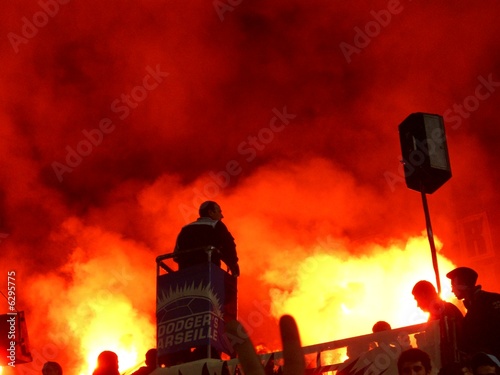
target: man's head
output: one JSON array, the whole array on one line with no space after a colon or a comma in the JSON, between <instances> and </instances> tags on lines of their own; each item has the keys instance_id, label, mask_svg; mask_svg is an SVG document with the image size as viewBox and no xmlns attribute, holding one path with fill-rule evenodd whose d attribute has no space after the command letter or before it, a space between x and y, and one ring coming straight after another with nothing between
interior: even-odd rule
<instances>
[{"instance_id":1,"label":"man's head","mask_svg":"<svg viewBox=\"0 0 500 375\"><path fill-rule=\"evenodd\" d=\"M478 276L477 272L470 268L466 267L459 267L449 272L446 276L451 280L452 291L459 300L466 298L470 291L474 290Z\"/></svg>"},{"instance_id":2,"label":"man's head","mask_svg":"<svg viewBox=\"0 0 500 375\"><path fill-rule=\"evenodd\" d=\"M474 375L500 375L500 362L495 356L482 352L480 352L473 355L471 359L471 369Z\"/></svg>"},{"instance_id":3,"label":"man's head","mask_svg":"<svg viewBox=\"0 0 500 375\"><path fill-rule=\"evenodd\" d=\"M399 357L397 362L398 370L399 375L429 375L431 371L431 361L429 355L425 352L420 349L416 348L411 348L402 352Z\"/></svg>"},{"instance_id":4,"label":"man's head","mask_svg":"<svg viewBox=\"0 0 500 375\"><path fill-rule=\"evenodd\" d=\"M433 302L435 302L438 297L435 287L430 282L425 280L420 280L422 281L417 282L413 288L412 293L414 297L417 302L418 307L424 311L428 312L431 310Z\"/></svg>"},{"instance_id":5,"label":"man's head","mask_svg":"<svg viewBox=\"0 0 500 375\"><path fill-rule=\"evenodd\" d=\"M110 370L114 370L118 371L119 366L118 357L116 353L112 351L102 351L98 356L97 360L98 364L98 368Z\"/></svg>"},{"instance_id":6,"label":"man's head","mask_svg":"<svg viewBox=\"0 0 500 375\"><path fill-rule=\"evenodd\" d=\"M154 349L149 349L146 353L145 358L145 362L148 367L157 367L157 349L152 348Z\"/></svg>"},{"instance_id":7,"label":"man's head","mask_svg":"<svg viewBox=\"0 0 500 375\"><path fill-rule=\"evenodd\" d=\"M391 330L391 327L389 323L385 321L379 321L375 323L372 328L372 332L374 333Z\"/></svg>"},{"instance_id":8,"label":"man's head","mask_svg":"<svg viewBox=\"0 0 500 375\"><path fill-rule=\"evenodd\" d=\"M42 374L45 375L63 375L63 371L62 368L59 363L49 361L44 364L42 370Z\"/></svg>"},{"instance_id":9,"label":"man's head","mask_svg":"<svg viewBox=\"0 0 500 375\"><path fill-rule=\"evenodd\" d=\"M214 220L219 220L223 218L222 211L220 207L216 202L212 201L205 201L200 205L199 212L199 216L202 217L209 217Z\"/></svg>"}]
</instances>

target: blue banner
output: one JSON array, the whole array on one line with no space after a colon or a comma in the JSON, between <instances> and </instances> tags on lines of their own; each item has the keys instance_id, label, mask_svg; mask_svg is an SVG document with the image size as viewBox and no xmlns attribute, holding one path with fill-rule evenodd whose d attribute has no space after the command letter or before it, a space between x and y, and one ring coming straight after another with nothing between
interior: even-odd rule
<instances>
[{"instance_id":1,"label":"blue banner","mask_svg":"<svg viewBox=\"0 0 500 375\"><path fill-rule=\"evenodd\" d=\"M224 336L224 320L236 319L236 278L230 275L219 267L211 263L206 263L163 275L157 277L157 347L159 356L190 349L195 347L210 346L221 352L232 353L232 349Z\"/></svg>"}]
</instances>

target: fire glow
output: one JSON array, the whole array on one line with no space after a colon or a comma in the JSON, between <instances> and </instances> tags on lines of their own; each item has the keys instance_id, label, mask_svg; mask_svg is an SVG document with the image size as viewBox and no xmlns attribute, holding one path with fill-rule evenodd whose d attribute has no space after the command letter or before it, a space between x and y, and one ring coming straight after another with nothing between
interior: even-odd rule
<instances>
[{"instance_id":1,"label":"fire glow","mask_svg":"<svg viewBox=\"0 0 500 375\"><path fill-rule=\"evenodd\" d=\"M348 176L344 175L344 185L333 186L328 193L329 199L322 193L320 180L328 184L343 173L325 161L317 160L301 165L286 165L277 173L264 168L244 185L237 194L220 198L226 221L237 241L241 267L244 273L239 282L239 314L255 341L273 350L279 350L275 337L267 335L266 330L281 314L289 313L296 317L303 337L303 344L307 345L369 333L376 320L387 320L394 328L425 321L426 317L417 307L410 292L414 284L421 279L434 280L429 245L424 235L404 241L395 239L385 246L369 241L355 243L335 233L336 222L342 222L345 227L358 220L358 213L349 208L343 213L332 208L351 194L357 196L358 208L375 199L370 192L350 184ZM73 217L66 220L53 236L54 240L69 245L67 262L55 272L35 278L29 288L38 295L37 304L47 309L46 316L52 327L46 337L55 343L59 351L53 353L53 358L59 358L63 350L77 353L70 363L78 374L88 375L95 368L97 355L104 350L114 350L119 356L121 372L142 363L146 351L156 345L155 300L155 253L142 244L101 226L87 225L80 219ZM165 178L137 193L142 216L148 217L159 238L165 232L173 245L178 229L184 224L177 208L191 192L191 187L180 188L175 180ZM313 211L300 208L302 193L298 187L302 182L308 185L311 196L306 205L318 208ZM251 202L260 201L259 214L248 215L248 206L238 199L243 195ZM179 199L171 201L162 199L164 192L172 189L179 191ZM443 272L453 267L450 261L440 255L439 260ZM294 216L286 210L303 212L292 221L281 219ZM315 173L317 169L329 171L327 179ZM258 301L251 295L256 291L264 292ZM245 319L254 316L257 308L261 320ZM193 184L198 187L208 180L201 178ZM174 218L171 222L164 222L163 217ZM318 223L311 230L310 222ZM442 247L441 241L437 240L438 249ZM291 207L285 202L297 202ZM31 331L38 331L36 324Z\"/></svg>"},{"instance_id":2,"label":"fire glow","mask_svg":"<svg viewBox=\"0 0 500 375\"><path fill-rule=\"evenodd\" d=\"M307 345L369 333L374 322L378 320L387 320L394 328L424 322L427 318L416 306L411 293L414 283L421 279L434 280L434 275L430 266L430 255L424 235L386 249L372 244L358 249L360 256L350 255L340 242L329 238L310 249L291 249L290 254L299 253L310 254L297 262L297 268L282 268L289 263L284 262L261 275L262 288L269 290L270 316L277 318L283 314L290 313L296 317L303 337L303 344ZM74 270L73 281L60 296L61 303L56 310L49 309L49 318L53 312L68 317L60 322L60 330L53 338L59 342L73 342L77 352L82 353L81 361L77 367L78 374L90 374L96 364L97 355L104 350L113 350L119 355L121 372L142 362L144 353L156 344L154 340L156 329L154 322L154 267L150 264L132 264L123 254L131 254L123 249L133 249L135 245L94 228L87 228L75 220L70 220L65 227L68 232L78 236L80 245L75 249L70 261L61 271ZM63 281L55 277L38 279L32 288L42 290ZM84 255L89 244L109 249L109 253L89 258ZM452 263L440 255L439 260L443 270L453 268ZM144 279L148 273L149 280L142 288L135 278ZM149 298L141 298L139 294L147 285ZM245 302L245 289L239 292L239 300ZM122 273L117 273L109 269L111 264ZM273 343L263 342L272 348ZM61 310L61 304L67 307Z\"/></svg>"},{"instance_id":3,"label":"fire glow","mask_svg":"<svg viewBox=\"0 0 500 375\"><path fill-rule=\"evenodd\" d=\"M403 249L396 246L386 249L374 246L371 255L365 250L363 257L349 256L346 249L339 248L337 242L335 248L324 248L325 244L312 249L311 255L304 259L296 269L290 269L279 276L275 271L269 270L263 274L261 282L269 288L269 297L272 301L270 313L274 319L286 313L294 314L299 324L304 345L314 344L369 333L374 322L378 320L387 320L394 328L424 322L427 318L416 306L411 293L414 283L421 279L434 280L434 275L429 264L430 254L424 236L410 240ZM135 366L142 361L143 353L156 344L151 341L155 334L155 326L151 322L141 321L140 313L134 310L134 295L123 289L116 294L100 293L93 288L87 274L86 278L81 278L79 287L67 291L70 295L80 290L97 297L87 297L75 304L71 320L66 322L79 340L79 352L84 353L84 359L78 373L89 374L93 368L98 354L103 350L113 350L119 355L121 371ZM80 267L99 274L98 266L93 259ZM444 270L453 267L452 263L440 256L439 260ZM154 301L148 301L149 313L154 309ZM239 295L240 300L246 298L243 290Z\"/></svg>"},{"instance_id":4,"label":"fire glow","mask_svg":"<svg viewBox=\"0 0 500 375\"><path fill-rule=\"evenodd\" d=\"M347 256L346 250L338 247L330 249L316 249L317 253L308 257L298 267L295 274L277 277L275 272L268 272L263 278L272 281L273 286L270 291L273 302L273 315L277 317L287 313L295 316L303 334L303 344L307 345L371 333L371 328L376 321L383 320L389 322L394 329L427 321L427 315L418 308L410 292L417 281L424 279L435 283L435 276L430 263L429 245L425 237L411 238L402 248L395 245L386 249L373 245L371 254L364 249L361 256ZM440 255L439 260L442 270L453 269L453 263ZM440 277L447 288L443 295L451 296L442 271ZM287 280L285 285L282 280Z\"/></svg>"}]
</instances>

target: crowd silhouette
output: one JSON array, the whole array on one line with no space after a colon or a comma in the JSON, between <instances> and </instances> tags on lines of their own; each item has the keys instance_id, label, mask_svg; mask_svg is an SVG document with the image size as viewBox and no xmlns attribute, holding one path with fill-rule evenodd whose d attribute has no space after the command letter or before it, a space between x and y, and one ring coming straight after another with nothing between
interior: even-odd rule
<instances>
[{"instance_id":1,"label":"crowd silhouette","mask_svg":"<svg viewBox=\"0 0 500 375\"><path fill-rule=\"evenodd\" d=\"M477 285L478 273L469 267L459 267L446 274L451 283L452 291L458 299L463 301L466 312L465 317L456 306L441 299L431 282L424 280L419 280L411 291L419 308L429 313L429 322L439 321L441 349L441 367L433 370L440 375L500 375L500 294L482 290L481 285ZM280 320L279 325L283 348L284 366L278 371L286 375L302 375L306 373L304 357L300 344L300 338L295 320L291 316L285 315ZM242 339L232 342L245 375L264 375L269 373L269 369L265 369L244 327L236 320L226 321L226 334ZM409 346L399 348L397 363L397 371L399 375L431 375L432 365L429 355L423 350ZM100 353L97 359L97 366L91 375L119 375L119 362L117 353L107 350ZM380 343L371 342L369 346L357 352L354 347L350 347L348 365L337 371L337 375L358 375L360 371L352 372L353 365L349 361L355 361L363 356L365 361L369 361L380 348ZM158 367L156 348L152 348L145 354L145 365L130 375L148 375L154 372ZM63 375L63 369L58 362L46 362L42 369L43 375ZM372 326L372 333L391 331L390 323L379 321Z\"/></svg>"}]
</instances>

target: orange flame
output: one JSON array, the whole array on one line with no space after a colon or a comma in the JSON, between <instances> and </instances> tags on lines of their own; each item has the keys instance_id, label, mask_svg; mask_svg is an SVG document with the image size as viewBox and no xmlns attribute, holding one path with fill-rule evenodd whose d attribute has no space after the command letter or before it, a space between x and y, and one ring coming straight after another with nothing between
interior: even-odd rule
<instances>
[{"instance_id":1,"label":"orange flame","mask_svg":"<svg viewBox=\"0 0 500 375\"><path fill-rule=\"evenodd\" d=\"M279 272L269 271L264 276L264 280L274 286L271 290L273 315L277 317L283 314L293 314L297 320L302 333L303 344L307 345L371 333L371 328L376 321L385 320L394 328L425 322L428 317L417 306L410 291L418 280L425 279L436 285L427 237L411 238L405 246L393 245L386 249L376 245L371 245L371 251L363 250L361 256L349 255L344 247L339 247L338 243L328 249L328 243L317 248L314 253L298 264L296 270L280 268ZM438 254L439 265L442 270L448 270L454 267L452 262ZM442 295L450 297L451 291L442 273L440 277L443 290Z\"/></svg>"},{"instance_id":2,"label":"orange flame","mask_svg":"<svg viewBox=\"0 0 500 375\"><path fill-rule=\"evenodd\" d=\"M118 355L120 372L144 362L145 351L155 346L155 316L144 315L144 311L149 311L154 314L155 300L155 277L154 268L150 265L152 256L138 245L119 236L93 227L85 227L80 221L72 219L65 222L65 230L71 234L78 235L78 242L68 262L60 274L41 277L32 286L40 297L40 302L47 305L49 318L55 327L47 336L58 343L65 343L76 349L76 358L81 360L73 371L78 374L91 374L97 363L97 356L104 350L112 350ZM70 274L70 282L66 281ZM54 290L58 292L55 296Z\"/></svg>"},{"instance_id":3,"label":"orange flame","mask_svg":"<svg viewBox=\"0 0 500 375\"><path fill-rule=\"evenodd\" d=\"M226 197L205 197L216 199L222 204L228 225L237 240L242 276L239 285L239 306L248 306L251 293L257 289L262 292L257 298L267 298L272 302L258 301L259 319L248 319L247 323L263 326L264 317L270 306L269 320L284 314L292 314L298 321L304 346L369 333L377 320L387 320L394 328L426 321L427 316L418 309L411 293L414 284L423 278L435 282L428 241L424 234L405 243L395 240L389 245L351 243L342 236L344 226L351 231L358 228L360 218L370 223L377 213L369 211L364 218L367 206L378 201L372 192L356 188L353 179L335 170L323 161L315 161L302 168L294 164L293 170L264 170L257 176L248 179L237 194ZM141 244L98 226L89 226L75 218L67 220L59 234L71 247L68 251L71 255L65 266L52 275L44 275L30 285L32 295L39 295L38 304L47 307L48 318L51 322L50 338L57 342L66 342L77 354L74 366L67 371L89 375L95 367L98 354L105 349L115 351L119 357L121 372L143 361L145 352L155 345L155 276L154 260L158 253ZM156 248L164 248L166 242L173 244L179 228L191 216L196 216L196 202L190 189L186 187L177 200L164 200L165 192L181 190L176 180L164 178L142 191L139 200L152 227L152 241ZM440 270L447 271L454 267L451 261L438 254ZM346 202L352 194L356 196L355 204L343 208L334 202ZM248 202L260 202L259 209L249 214ZM441 275L444 296L450 295L447 280ZM301 187L307 185L311 191L307 200L303 199ZM240 309L240 316L251 316L244 309ZM333 188L324 193L325 183ZM441 250L442 244L436 238L436 246ZM267 348L274 342L263 341ZM337 179L344 181L345 185L336 184ZM321 236L312 243L311 236ZM54 304L54 290L59 291ZM275 339L266 335L265 340Z\"/></svg>"}]
</instances>

